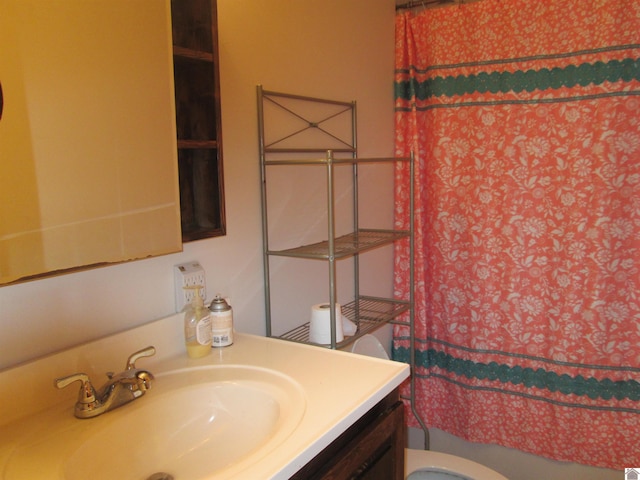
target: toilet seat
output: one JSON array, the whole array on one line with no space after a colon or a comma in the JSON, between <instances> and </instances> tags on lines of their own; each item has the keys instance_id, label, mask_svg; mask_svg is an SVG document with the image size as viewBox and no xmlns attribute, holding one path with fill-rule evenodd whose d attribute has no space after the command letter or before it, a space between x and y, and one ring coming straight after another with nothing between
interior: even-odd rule
<instances>
[{"instance_id":1,"label":"toilet seat","mask_svg":"<svg viewBox=\"0 0 640 480\"><path fill-rule=\"evenodd\" d=\"M434 472L439 472L442 474L451 474L452 480L456 478L468 480L509 480L497 472L480 464L464 458L444 453L429 451L410 449L405 449L405 479L410 480L411 474ZM423 478L428 479L426 475L422 476L418 474L413 477L415 479ZM447 478L447 475L441 475L440 478Z\"/></svg>"}]
</instances>

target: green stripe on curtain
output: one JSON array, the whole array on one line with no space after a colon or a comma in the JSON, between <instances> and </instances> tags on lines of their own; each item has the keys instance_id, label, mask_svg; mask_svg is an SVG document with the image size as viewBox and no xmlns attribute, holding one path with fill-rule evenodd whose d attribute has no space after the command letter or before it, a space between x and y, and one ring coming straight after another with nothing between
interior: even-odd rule
<instances>
[{"instance_id":1,"label":"green stripe on curtain","mask_svg":"<svg viewBox=\"0 0 640 480\"><path fill-rule=\"evenodd\" d=\"M640 383L634 380L622 381L614 381L607 378L600 380L592 377L588 378L578 375L573 377L567 374L558 375L557 373L541 368L534 369L529 367L511 366L495 362L483 363L459 358L441 351L433 349L416 350L416 366L424 368L437 367L450 373L472 379L496 381L529 387L534 387L568 395L586 396L592 399L600 399L609 400L613 398L620 400L628 399L635 401L640 400ZM393 360L409 362L409 349L404 347L396 347L393 353Z\"/></svg>"},{"instance_id":2,"label":"green stripe on curtain","mask_svg":"<svg viewBox=\"0 0 640 480\"><path fill-rule=\"evenodd\" d=\"M598 85L609 82L640 80L640 59L627 58L622 60L612 60L605 62L584 63L580 65L569 65L563 68L559 68L506 72L481 72L477 74L453 76L439 76L420 81L413 78L407 81L395 83L395 99L411 100L414 95L420 100L441 96L452 97L475 93L486 93L529 92L567 87Z\"/></svg>"}]
</instances>

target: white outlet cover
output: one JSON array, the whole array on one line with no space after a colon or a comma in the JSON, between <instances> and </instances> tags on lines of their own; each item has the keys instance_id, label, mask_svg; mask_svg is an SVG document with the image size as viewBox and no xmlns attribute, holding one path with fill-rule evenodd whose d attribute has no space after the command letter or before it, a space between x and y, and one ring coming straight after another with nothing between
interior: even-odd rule
<instances>
[{"instance_id":1,"label":"white outlet cover","mask_svg":"<svg viewBox=\"0 0 640 480\"><path fill-rule=\"evenodd\" d=\"M175 297L175 302L176 312L181 312L187 304L191 302L195 294L193 290L186 289L183 287L200 285L203 288L199 291L203 301L206 301L206 275L204 269L197 261L174 265Z\"/></svg>"}]
</instances>

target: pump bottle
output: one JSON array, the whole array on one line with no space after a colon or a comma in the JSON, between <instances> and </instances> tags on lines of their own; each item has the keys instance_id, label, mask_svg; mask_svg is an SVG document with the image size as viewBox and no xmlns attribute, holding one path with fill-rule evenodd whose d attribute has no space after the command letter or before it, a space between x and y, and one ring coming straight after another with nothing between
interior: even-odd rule
<instances>
[{"instance_id":1,"label":"pump bottle","mask_svg":"<svg viewBox=\"0 0 640 480\"><path fill-rule=\"evenodd\" d=\"M188 289L193 289L195 294L191 303L186 306L184 310L184 322L185 342L188 356L191 358L199 358L211 353L212 336L211 312L204 305L203 299L200 297L201 286L191 286L183 288Z\"/></svg>"}]
</instances>

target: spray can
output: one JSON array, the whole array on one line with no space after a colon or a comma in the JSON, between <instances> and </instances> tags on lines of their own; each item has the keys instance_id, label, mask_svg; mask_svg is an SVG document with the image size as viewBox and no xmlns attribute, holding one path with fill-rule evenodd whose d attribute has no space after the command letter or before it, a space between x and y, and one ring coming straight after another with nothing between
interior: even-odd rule
<instances>
[{"instance_id":1,"label":"spray can","mask_svg":"<svg viewBox=\"0 0 640 480\"><path fill-rule=\"evenodd\" d=\"M212 347L223 347L231 345L233 342L233 314L231 306L218 293L212 301L209 307L212 319Z\"/></svg>"}]
</instances>

